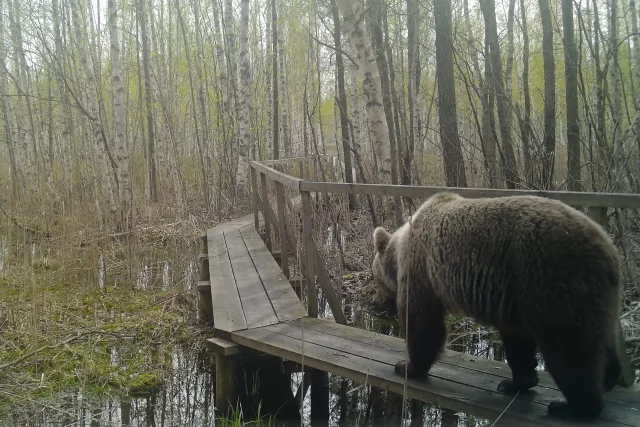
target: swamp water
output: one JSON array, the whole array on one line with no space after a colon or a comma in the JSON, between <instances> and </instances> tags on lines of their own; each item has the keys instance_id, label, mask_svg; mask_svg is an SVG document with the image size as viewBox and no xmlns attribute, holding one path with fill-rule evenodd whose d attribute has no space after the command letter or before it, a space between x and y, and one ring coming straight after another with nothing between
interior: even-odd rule
<instances>
[{"instance_id":1,"label":"swamp water","mask_svg":"<svg viewBox=\"0 0 640 427\"><path fill-rule=\"evenodd\" d=\"M168 331L153 330L142 346L120 344L104 348L110 368L86 375L86 359L97 356L93 353L82 354L83 363L75 365L77 380L68 382L68 387L37 393L28 392L44 386L48 373L46 369L35 369L37 375L27 376L22 388L13 384L3 384L4 373L0 371L0 403L19 400L19 405L0 406L0 425L15 426L192 426L241 425L227 420L220 420L214 408L215 386L215 368L210 365L210 355L202 344L207 335L181 331L179 342L170 340L174 317L176 322L183 313L177 310L175 316L167 318L155 312L150 314L152 323L170 322L163 327ZM442 413L439 408L409 400L404 404L401 396L330 374L330 426L368 426L387 425L442 426ZM187 251L183 248L171 258L164 258L156 251L135 254L137 273L130 275L136 286L128 298L141 298L147 296L144 308L162 303L165 297L173 301L165 309L170 310L177 296L183 295L191 303L183 303L190 312L189 321L195 324L197 269L195 261L199 252L193 244ZM462 320L450 325L452 343L450 349L503 360L502 344L489 334ZM369 311L368 306L349 295L341 297L345 313L356 326L384 334L397 336L397 322ZM99 295L108 295L115 288L124 286L124 266L98 250L93 259L99 268L91 276ZM102 324L124 316L124 310L118 312L118 303L100 304L92 300L86 317ZM10 267L13 263L11 239L3 238L0 242L0 280L8 280ZM49 248L38 248L31 244L25 246L30 263L56 263ZM0 295L0 352L11 347L11 343L3 342L2 309L8 309L17 302ZM487 422L464 414L457 414L459 426L481 426ZM311 401L309 390L303 405L304 424L309 426ZM331 316L326 298L319 291L320 317ZM301 374L295 372L291 377L291 387L294 394L301 384ZM137 369L122 368L134 360L140 365L140 358L146 362ZM15 369L35 370L32 366L19 365ZM74 348L61 357L73 357ZM252 419L254 414L244 413L244 419ZM114 368L128 371L124 374L116 373ZM55 352L45 356L54 358L59 357ZM105 381L115 375L119 381ZM11 360L0 356L0 363ZM152 354L134 354L151 350ZM57 349L62 354L65 346Z\"/></svg>"}]
</instances>

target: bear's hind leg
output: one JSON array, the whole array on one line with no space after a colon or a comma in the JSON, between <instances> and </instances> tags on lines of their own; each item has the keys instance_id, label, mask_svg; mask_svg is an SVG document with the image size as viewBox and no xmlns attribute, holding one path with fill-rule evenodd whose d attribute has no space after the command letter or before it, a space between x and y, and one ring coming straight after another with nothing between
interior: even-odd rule
<instances>
[{"instance_id":1,"label":"bear's hind leg","mask_svg":"<svg viewBox=\"0 0 640 427\"><path fill-rule=\"evenodd\" d=\"M616 348L606 346L606 361L604 379L604 388L605 392L611 391L616 385L622 373L622 370L620 360Z\"/></svg>"},{"instance_id":2,"label":"bear's hind leg","mask_svg":"<svg viewBox=\"0 0 640 427\"><path fill-rule=\"evenodd\" d=\"M501 332L501 336L505 351L508 364L512 372L512 379L507 379L500 382L497 389L501 392L512 394L530 389L538 384L538 378L536 370L538 363L536 357L536 344L535 340L532 336Z\"/></svg>"},{"instance_id":3,"label":"bear's hind leg","mask_svg":"<svg viewBox=\"0 0 640 427\"><path fill-rule=\"evenodd\" d=\"M411 318L411 309L409 318L412 320L406 328L406 342L409 360L407 364L404 360L399 361L395 366L395 372L404 377L406 372L407 378L413 378L422 377L426 375L433 364L437 359L444 347L447 332L443 310L434 310L429 314L422 313Z\"/></svg>"},{"instance_id":4,"label":"bear's hind leg","mask_svg":"<svg viewBox=\"0 0 640 427\"><path fill-rule=\"evenodd\" d=\"M547 408L550 415L563 418L592 419L598 417L604 407L603 392L603 382L605 355L603 346L599 345L588 346L577 343L575 339L564 337L564 341L554 340L553 344L538 340L539 346L549 372L565 397L567 401L552 401Z\"/></svg>"}]
</instances>

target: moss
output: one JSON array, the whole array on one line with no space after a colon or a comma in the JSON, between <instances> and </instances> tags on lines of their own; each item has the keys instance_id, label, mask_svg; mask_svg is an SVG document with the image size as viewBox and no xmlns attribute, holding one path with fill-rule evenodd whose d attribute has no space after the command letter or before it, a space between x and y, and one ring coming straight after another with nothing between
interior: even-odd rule
<instances>
[{"instance_id":1,"label":"moss","mask_svg":"<svg viewBox=\"0 0 640 427\"><path fill-rule=\"evenodd\" d=\"M134 397L143 396L147 396L157 391L162 387L163 379L161 375L157 372L150 372L148 373L144 373L133 377L128 384L129 394Z\"/></svg>"}]
</instances>

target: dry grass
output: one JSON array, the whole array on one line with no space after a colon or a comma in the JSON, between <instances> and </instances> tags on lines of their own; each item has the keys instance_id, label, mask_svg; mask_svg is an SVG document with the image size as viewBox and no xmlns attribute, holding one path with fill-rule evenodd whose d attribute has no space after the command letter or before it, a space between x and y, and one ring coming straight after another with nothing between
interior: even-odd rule
<instances>
[{"instance_id":1,"label":"dry grass","mask_svg":"<svg viewBox=\"0 0 640 427\"><path fill-rule=\"evenodd\" d=\"M84 397L144 393L159 386L172 361L172 351L178 347L199 347L203 341L203 332L197 325L197 298L195 287L198 273L197 256L200 252L199 237L207 228L222 220L200 209L190 211L159 205L136 212L136 222L131 229L123 231L97 220L102 216L92 207L65 209L60 202L52 202L45 207L15 209L0 217L0 421L10 414L19 414L56 404L65 392L74 390Z\"/></svg>"}]
</instances>

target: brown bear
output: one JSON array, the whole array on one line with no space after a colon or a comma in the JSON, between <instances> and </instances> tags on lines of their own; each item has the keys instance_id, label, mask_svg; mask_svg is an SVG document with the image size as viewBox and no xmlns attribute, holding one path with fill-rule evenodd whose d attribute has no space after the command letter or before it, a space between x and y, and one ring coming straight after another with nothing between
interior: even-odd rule
<instances>
[{"instance_id":1,"label":"brown bear","mask_svg":"<svg viewBox=\"0 0 640 427\"><path fill-rule=\"evenodd\" d=\"M425 376L442 351L446 338L445 314L451 312L474 318L478 323L498 329L513 378L500 382L498 390L509 394L530 389L538 384L536 350L540 351L549 371L567 401L553 401L548 407L549 414L561 417L596 418L604 407L602 394L614 387L622 372L617 347L617 322L620 310L620 258L617 250L608 234L596 223L580 212L558 201L532 196L519 196L469 199L450 192L441 192L429 198L404 225L391 234L382 227L375 228L373 236L376 253L371 267L377 290L372 302L379 307L395 304L402 337L406 339L409 360L396 363L395 373L412 378Z\"/></svg>"}]
</instances>

